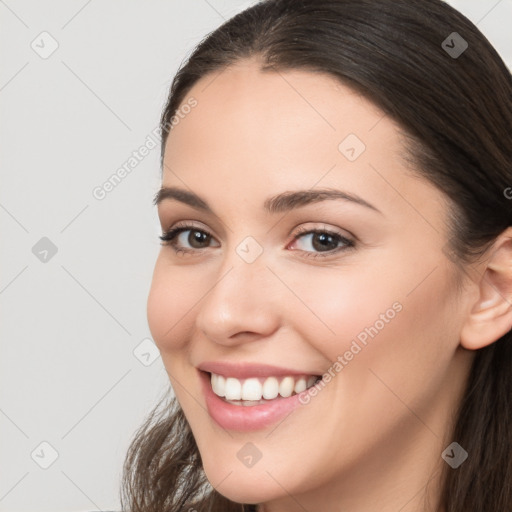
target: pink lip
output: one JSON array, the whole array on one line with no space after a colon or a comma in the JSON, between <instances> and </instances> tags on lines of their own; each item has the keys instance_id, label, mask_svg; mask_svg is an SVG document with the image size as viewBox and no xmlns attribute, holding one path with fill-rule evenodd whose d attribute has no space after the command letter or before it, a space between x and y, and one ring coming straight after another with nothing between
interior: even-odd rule
<instances>
[{"instance_id":1,"label":"pink lip","mask_svg":"<svg viewBox=\"0 0 512 512\"><path fill-rule=\"evenodd\" d=\"M210 374L203 371L198 371L202 385L208 411L212 419L219 425L226 430L244 431L252 431L262 429L276 423L287 416L295 409L301 405L300 399L302 395L307 394L308 390L302 392L287 398L279 397L265 404L252 406L239 406L228 403L213 392L210 382ZM235 376L231 372L230 376Z\"/></svg>"},{"instance_id":2,"label":"pink lip","mask_svg":"<svg viewBox=\"0 0 512 512\"><path fill-rule=\"evenodd\" d=\"M234 377L240 379L244 379L252 377L287 376L294 376L311 375L320 376L322 373L312 373L307 371L303 371L263 364L247 363L230 363L219 361L215 362L203 362L196 367L204 372L213 373L227 377Z\"/></svg>"}]
</instances>

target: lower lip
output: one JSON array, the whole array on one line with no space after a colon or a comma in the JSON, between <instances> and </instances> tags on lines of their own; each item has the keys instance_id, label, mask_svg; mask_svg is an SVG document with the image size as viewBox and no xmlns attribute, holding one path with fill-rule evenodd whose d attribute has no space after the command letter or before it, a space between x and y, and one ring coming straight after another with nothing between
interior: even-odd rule
<instances>
[{"instance_id":1,"label":"lower lip","mask_svg":"<svg viewBox=\"0 0 512 512\"><path fill-rule=\"evenodd\" d=\"M208 372L199 371L200 376L206 401L206 405L211 418L223 428L227 430L244 431L253 431L263 429L276 423L288 415L295 409L301 405L300 397L307 394L307 390L287 398L282 397L278 397L264 404L251 406L234 405L227 402L214 393L211 387L211 378Z\"/></svg>"}]
</instances>

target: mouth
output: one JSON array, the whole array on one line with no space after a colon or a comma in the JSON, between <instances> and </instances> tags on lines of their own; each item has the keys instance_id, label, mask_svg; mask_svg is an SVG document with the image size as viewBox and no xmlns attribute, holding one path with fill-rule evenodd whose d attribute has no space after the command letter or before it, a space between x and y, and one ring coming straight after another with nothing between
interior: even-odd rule
<instances>
[{"instance_id":1,"label":"mouth","mask_svg":"<svg viewBox=\"0 0 512 512\"><path fill-rule=\"evenodd\" d=\"M278 398L288 398L296 395L310 388L321 379L321 376L313 375L298 375L255 377L241 379L234 377L226 377L222 375L211 372L205 372L209 374L210 382L213 393L226 402L238 406L251 406L262 405Z\"/></svg>"},{"instance_id":2,"label":"mouth","mask_svg":"<svg viewBox=\"0 0 512 512\"><path fill-rule=\"evenodd\" d=\"M252 431L264 429L273 425L284 419L296 408L310 400L302 401L309 389L322 379L319 375L275 375L241 378L205 371L198 369L208 412L211 419L225 430L244 431Z\"/></svg>"}]
</instances>

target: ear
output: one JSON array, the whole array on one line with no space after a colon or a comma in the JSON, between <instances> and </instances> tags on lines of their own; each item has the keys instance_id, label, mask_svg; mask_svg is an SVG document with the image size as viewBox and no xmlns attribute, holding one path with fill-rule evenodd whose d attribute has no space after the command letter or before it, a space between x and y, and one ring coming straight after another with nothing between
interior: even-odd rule
<instances>
[{"instance_id":1,"label":"ear","mask_svg":"<svg viewBox=\"0 0 512 512\"><path fill-rule=\"evenodd\" d=\"M473 304L472 308L462 328L460 336L461 345L466 349L475 350L491 344L499 339L512 328L512 226L508 228L498 236L489 251L490 255L478 273L479 277L477 281L478 290L477 299Z\"/></svg>"}]
</instances>

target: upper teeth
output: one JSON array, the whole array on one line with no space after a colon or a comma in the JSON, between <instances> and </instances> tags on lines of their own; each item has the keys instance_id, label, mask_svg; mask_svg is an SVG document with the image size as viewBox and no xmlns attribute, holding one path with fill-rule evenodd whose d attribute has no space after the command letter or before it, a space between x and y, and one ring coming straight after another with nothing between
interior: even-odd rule
<instances>
[{"instance_id":1,"label":"upper teeth","mask_svg":"<svg viewBox=\"0 0 512 512\"><path fill-rule=\"evenodd\" d=\"M232 377L226 377L217 374L211 373L211 382L212 388L215 394L228 400L250 400L273 399L280 395L283 397L289 397L294 393L300 393L313 385L319 377L314 376L301 376L299 377L289 376L283 377L280 383L277 377L239 379Z\"/></svg>"}]
</instances>

